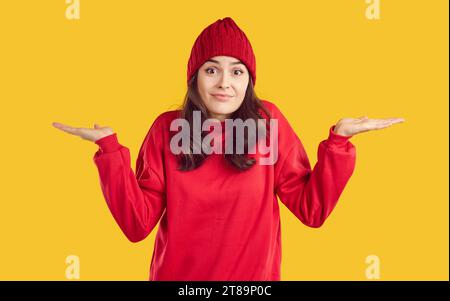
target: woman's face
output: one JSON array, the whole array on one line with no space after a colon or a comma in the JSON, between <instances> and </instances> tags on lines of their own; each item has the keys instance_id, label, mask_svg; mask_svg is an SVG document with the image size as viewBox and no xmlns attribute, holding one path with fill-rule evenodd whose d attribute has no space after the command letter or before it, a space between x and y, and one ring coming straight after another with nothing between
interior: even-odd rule
<instances>
[{"instance_id":1,"label":"woman's face","mask_svg":"<svg viewBox=\"0 0 450 301\"><path fill-rule=\"evenodd\" d=\"M198 70L197 83L198 91L209 113L209 118L216 118L222 121L227 118L240 107L244 99L250 76L246 66L237 59L229 56L215 56L206 61ZM218 94L226 95L221 98Z\"/></svg>"}]
</instances>

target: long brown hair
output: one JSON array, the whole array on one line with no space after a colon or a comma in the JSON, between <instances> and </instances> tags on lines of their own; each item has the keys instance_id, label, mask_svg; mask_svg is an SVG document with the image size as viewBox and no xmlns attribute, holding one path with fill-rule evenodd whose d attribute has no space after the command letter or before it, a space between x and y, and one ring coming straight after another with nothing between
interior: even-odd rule
<instances>
[{"instance_id":1,"label":"long brown hair","mask_svg":"<svg viewBox=\"0 0 450 301\"><path fill-rule=\"evenodd\" d=\"M178 159L178 170L185 171L193 170L201 165L208 155L203 152L202 147L200 154L194 154L193 149L193 113L195 109L201 112L201 122L209 118L208 111L201 98L198 92L197 83L198 70L188 83L188 89L183 103L179 109L181 110L181 118L186 119L190 126L191 131L190 136L190 152L186 154L183 152L177 155ZM229 118L234 120L239 118L243 120L253 119L258 126L258 119L267 118L271 118L270 113L257 96L253 88L252 78L250 76L244 99L241 105ZM234 167L241 171L247 170L256 163L256 159L248 157L248 153L250 146L248 143L248 133L244 138L244 154L237 154L234 152L230 154L224 154L225 159ZM233 145L236 145L236 138L233 134ZM266 117L261 116L259 109L263 111ZM207 133L201 132L202 139ZM266 138L268 134L266 126Z\"/></svg>"}]
</instances>

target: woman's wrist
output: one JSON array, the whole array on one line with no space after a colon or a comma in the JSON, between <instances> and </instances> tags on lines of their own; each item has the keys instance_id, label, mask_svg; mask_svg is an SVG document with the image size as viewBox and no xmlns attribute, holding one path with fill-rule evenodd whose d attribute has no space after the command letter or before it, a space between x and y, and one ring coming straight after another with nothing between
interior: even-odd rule
<instances>
[{"instance_id":1,"label":"woman's wrist","mask_svg":"<svg viewBox=\"0 0 450 301\"><path fill-rule=\"evenodd\" d=\"M337 135L345 137L349 137L352 135L349 135L341 130L339 126L337 124L335 127L334 125L334 129L333 132Z\"/></svg>"}]
</instances>

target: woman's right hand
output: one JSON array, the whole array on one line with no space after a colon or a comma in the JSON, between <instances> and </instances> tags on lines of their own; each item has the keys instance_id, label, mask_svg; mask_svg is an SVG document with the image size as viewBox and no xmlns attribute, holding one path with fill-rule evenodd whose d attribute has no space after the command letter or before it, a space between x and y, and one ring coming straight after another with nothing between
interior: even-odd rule
<instances>
[{"instance_id":1,"label":"woman's right hand","mask_svg":"<svg viewBox=\"0 0 450 301\"><path fill-rule=\"evenodd\" d=\"M94 124L94 128L78 128L69 126L61 123L55 122L53 122L52 125L57 128L67 133L78 136L83 139L94 142L104 137L114 134L114 132L112 128L108 127L102 127L97 124Z\"/></svg>"}]
</instances>

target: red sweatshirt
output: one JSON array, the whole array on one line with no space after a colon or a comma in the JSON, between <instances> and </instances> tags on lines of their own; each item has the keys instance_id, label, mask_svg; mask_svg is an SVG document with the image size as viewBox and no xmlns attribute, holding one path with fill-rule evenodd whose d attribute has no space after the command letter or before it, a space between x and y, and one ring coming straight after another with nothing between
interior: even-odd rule
<instances>
[{"instance_id":1,"label":"red sweatshirt","mask_svg":"<svg viewBox=\"0 0 450 301\"><path fill-rule=\"evenodd\" d=\"M281 229L278 198L306 226L317 228L323 224L335 206L355 167L355 148L348 138L333 133L334 125L330 127L327 139L320 143L318 149L318 161L312 170L302 143L280 110L272 102L262 101L273 117L278 120L278 158L274 165L256 164L247 171L239 171L227 163L221 154L210 154L199 168L189 171L177 171L177 157L170 151L170 122L179 116L180 111L170 111L162 113L155 119L144 140L139 152L134 173L131 167L130 150L119 143L116 133L95 141L99 148L93 158L98 169L102 191L110 211L123 232L130 241L138 242L146 238L159 222L150 268L149 280L280 280L281 252Z\"/></svg>"}]
</instances>

